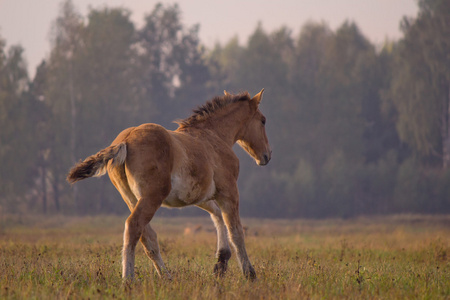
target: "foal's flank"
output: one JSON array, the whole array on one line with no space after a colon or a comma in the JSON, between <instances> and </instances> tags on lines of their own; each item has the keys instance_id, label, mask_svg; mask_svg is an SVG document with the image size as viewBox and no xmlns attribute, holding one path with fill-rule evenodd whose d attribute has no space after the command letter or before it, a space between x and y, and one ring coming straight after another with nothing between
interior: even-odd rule
<instances>
[{"instance_id":1,"label":"foal's flank","mask_svg":"<svg viewBox=\"0 0 450 300\"><path fill-rule=\"evenodd\" d=\"M210 213L217 231L217 262L214 267L214 273L221 277L226 273L228 261L231 256L230 241L234 248L242 271L245 277L255 280L256 274L247 254L239 212L239 194L237 184L239 169L239 161L232 148L236 142L253 158L258 165L266 165L271 159L271 151L265 129L266 119L259 109L264 89L252 98L247 92L234 95L225 92L225 96L217 97L197 108L191 116L186 119L177 121L179 127L174 131L170 131L157 124L144 124L126 129L119 134L110 146L76 164L69 173L67 180L71 183L93 176L102 176L106 172L128 206L131 213L125 223L123 254L123 279L133 279L134 275L135 252L136 244L140 239L147 255L151 259L160 277L171 278L161 256L156 233L150 226L150 222L159 207L181 207L194 205Z\"/></svg>"}]
</instances>

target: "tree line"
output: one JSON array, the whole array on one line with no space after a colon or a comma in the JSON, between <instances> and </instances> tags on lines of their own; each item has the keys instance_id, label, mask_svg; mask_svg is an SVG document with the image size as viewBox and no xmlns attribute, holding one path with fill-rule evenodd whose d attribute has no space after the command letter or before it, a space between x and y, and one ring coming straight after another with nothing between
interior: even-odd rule
<instances>
[{"instance_id":1,"label":"tree line","mask_svg":"<svg viewBox=\"0 0 450 300\"><path fill-rule=\"evenodd\" d=\"M78 214L122 213L128 210L107 178L88 180L71 187L65 181L65 176L73 163L107 146L122 129L148 122L159 123L169 129L178 127L171 121L189 116L192 109L226 90L232 92L249 91L252 95L262 88L266 90L261 108L268 120L267 129L273 152L272 162L265 168L258 167L243 151L236 149L241 159L240 187L242 215L258 217L350 217L365 214L412 213L450 213L450 25L450 2L443 0L419 0L419 15L403 19L401 23L403 37L397 41L387 41L380 47L371 43L353 22L344 22L337 30L331 30L326 23L308 22L295 37L287 26L267 33L260 23L244 45L236 38L210 48L203 46L198 36L199 25L187 26L180 21L182 13L177 5L156 5L139 29L131 20L129 10L122 8L91 9L87 16L82 16L70 0L61 2L60 12L51 29L51 52L38 67L34 78L29 78L22 47L18 46L7 47L4 40L0 38L0 211ZM164 214L179 214L177 209ZM198 211L188 210L187 215Z\"/></svg>"}]
</instances>

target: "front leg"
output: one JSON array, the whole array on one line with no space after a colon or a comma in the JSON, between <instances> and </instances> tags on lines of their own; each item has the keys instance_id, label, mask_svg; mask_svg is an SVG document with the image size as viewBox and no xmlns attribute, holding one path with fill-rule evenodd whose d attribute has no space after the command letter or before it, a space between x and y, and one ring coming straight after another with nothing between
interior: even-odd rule
<instances>
[{"instance_id":1,"label":"front leg","mask_svg":"<svg viewBox=\"0 0 450 300\"><path fill-rule=\"evenodd\" d=\"M222 217L222 213L215 201L212 200L198 205L196 205L200 208L210 213L211 218L213 221L216 228L217 234L217 248L216 257L218 260L214 267L214 274L215 274L221 277L224 275L227 269L228 260L230 259L231 255L231 250L229 246L227 234L227 229L224 222Z\"/></svg>"},{"instance_id":2,"label":"front leg","mask_svg":"<svg viewBox=\"0 0 450 300\"><path fill-rule=\"evenodd\" d=\"M240 219L239 212L239 198L238 193L236 187L236 192L232 194L232 196L218 198L218 203L222 211L223 218L228 230L229 237L235 249L241 269L245 277L252 280L256 279L256 273L248 257L246 250L244 239L244 234Z\"/></svg>"}]
</instances>

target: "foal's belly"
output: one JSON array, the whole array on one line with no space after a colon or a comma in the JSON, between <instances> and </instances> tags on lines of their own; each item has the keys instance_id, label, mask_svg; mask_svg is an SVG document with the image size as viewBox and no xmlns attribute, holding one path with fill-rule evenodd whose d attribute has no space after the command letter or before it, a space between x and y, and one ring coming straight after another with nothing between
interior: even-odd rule
<instances>
[{"instance_id":1,"label":"foal's belly","mask_svg":"<svg viewBox=\"0 0 450 300\"><path fill-rule=\"evenodd\" d=\"M167 198L163 201L162 206L167 207L182 207L186 206L199 204L208 200L212 199L215 192L215 184L211 177L211 179L204 182L200 182L194 178L187 176L176 175L172 175L171 181L172 185L171 191Z\"/></svg>"}]
</instances>

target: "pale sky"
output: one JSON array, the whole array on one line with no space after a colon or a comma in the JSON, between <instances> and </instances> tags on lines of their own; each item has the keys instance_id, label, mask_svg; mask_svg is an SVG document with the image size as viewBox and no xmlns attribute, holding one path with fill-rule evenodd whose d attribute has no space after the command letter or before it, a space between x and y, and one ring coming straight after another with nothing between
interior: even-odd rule
<instances>
[{"instance_id":1,"label":"pale sky","mask_svg":"<svg viewBox=\"0 0 450 300\"><path fill-rule=\"evenodd\" d=\"M395 40L401 37L399 24L403 16L415 17L418 11L417 0L272 0L228 0L224 1L206 0L189 0L167 1L135 0L73 0L74 5L80 13L86 17L89 7L97 8L103 6L128 8L132 13L132 19L138 27L143 23L144 15L152 11L156 3L160 2L169 4L178 3L182 13L182 23L188 26L200 24L200 38L202 43L209 47L213 46L216 41L224 43L237 34L241 44L245 44L249 35L253 33L259 21L267 33L285 26L292 29L294 38L298 35L301 27L308 21L325 22L334 30L346 20L354 21L359 27L363 34L374 44L381 44L386 38ZM34 76L36 66L49 55L50 48L49 35L51 24L57 17L62 0L0 0L0 37L6 40L7 46L19 44L23 46L31 77Z\"/></svg>"}]
</instances>

